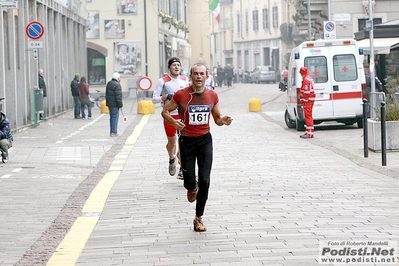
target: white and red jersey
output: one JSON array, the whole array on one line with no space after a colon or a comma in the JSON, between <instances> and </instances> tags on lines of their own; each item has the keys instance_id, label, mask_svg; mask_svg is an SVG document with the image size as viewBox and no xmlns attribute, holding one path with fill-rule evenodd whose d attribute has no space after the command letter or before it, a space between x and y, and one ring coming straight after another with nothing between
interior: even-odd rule
<instances>
[{"instance_id":1,"label":"white and red jersey","mask_svg":"<svg viewBox=\"0 0 399 266\"><path fill-rule=\"evenodd\" d=\"M173 96L175 92L181 89L185 88L189 86L188 78L186 76L182 75L181 75L177 78L173 78L169 75L168 75L159 79L153 93L152 100L153 104L161 103L162 101L161 96L168 94ZM171 115L176 115L178 114L177 110L171 111Z\"/></svg>"},{"instance_id":2,"label":"white and red jersey","mask_svg":"<svg viewBox=\"0 0 399 266\"><path fill-rule=\"evenodd\" d=\"M306 74L303 78L302 82L302 86L300 90L300 95L301 99L305 102L310 101L308 100L314 101L316 96L314 90L314 81L312 77L310 75Z\"/></svg>"},{"instance_id":3,"label":"white and red jersey","mask_svg":"<svg viewBox=\"0 0 399 266\"><path fill-rule=\"evenodd\" d=\"M206 88L214 90L215 85L214 82L214 77L212 75L208 75L208 79L205 82L205 86Z\"/></svg>"}]
</instances>

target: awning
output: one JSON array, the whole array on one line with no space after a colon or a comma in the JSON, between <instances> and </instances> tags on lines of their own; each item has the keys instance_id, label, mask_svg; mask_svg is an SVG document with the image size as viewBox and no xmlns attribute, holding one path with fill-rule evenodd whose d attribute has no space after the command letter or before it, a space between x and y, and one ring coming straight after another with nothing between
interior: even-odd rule
<instances>
[{"instance_id":1,"label":"awning","mask_svg":"<svg viewBox=\"0 0 399 266\"><path fill-rule=\"evenodd\" d=\"M391 46L396 46L399 42L399 38L375 38L374 41L374 54L388 54L390 53L390 49L394 47ZM364 49L364 54L370 54L370 41L369 39L365 39L363 40L357 42L357 43L359 47Z\"/></svg>"}]
</instances>

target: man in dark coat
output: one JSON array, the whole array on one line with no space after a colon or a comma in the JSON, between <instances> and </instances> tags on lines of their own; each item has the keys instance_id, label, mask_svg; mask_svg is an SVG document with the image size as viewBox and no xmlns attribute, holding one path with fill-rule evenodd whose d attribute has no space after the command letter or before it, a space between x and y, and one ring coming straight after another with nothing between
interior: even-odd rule
<instances>
[{"instance_id":1,"label":"man in dark coat","mask_svg":"<svg viewBox=\"0 0 399 266\"><path fill-rule=\"evenodd\" d=\"M226 78L227 82L227 86L230 87L232 86L232 79L234 75L234 71L230 64L229 64L225 67L224 71Z\"/></svg>"},{"instance_id":2,"label":"man in dark coat","mask_svg":"<svg viewBox=\"0 0 399 266\"><path fill-rule=\"evenodd\" d=\"M74 109L74 117L75 119L79 119L81 118L80 114L81 110L81 102L80 100L78 87L79 85L79 76L81 76L77 73L76 73L73 80L72 80L70 85L71 89L71 91L74 101L75 106Z\"/></svg>"},{"instance_id":3,"label":"man in dark coat","mask_svg":"<svg viewBox=\"0 0 399 266\"><path fill-rule=\"evenodd\" d=\"M217 76L218 86L221 87L222 87L224 79L225 79L225 73L223 67L222 68L219 64L218 66L217 71Z\"/></svg>"},{"instance_id":4,"label":"man in dark coat","mask_svg":"<svg viewBox=\"0 0 399 266\"><path fill-rule=\"evenodd\" d=\"M108 106L110 117L110 136L113 137L117 137L118 135L118 131L119 109L123 107L122 95L122 91L120 83L120 74L116 72L113 75L113 79L109 81L106 86L106 106Z\"/></svg>"}]
</instances>

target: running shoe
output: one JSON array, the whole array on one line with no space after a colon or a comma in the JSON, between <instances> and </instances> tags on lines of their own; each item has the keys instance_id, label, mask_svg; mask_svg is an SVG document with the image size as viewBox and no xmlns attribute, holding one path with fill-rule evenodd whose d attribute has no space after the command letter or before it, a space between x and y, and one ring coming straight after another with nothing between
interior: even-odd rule
<instances>
[{"instance_id":1,"label":"running shoe","mask_svg":"<svg viewBox=\"0 0 399 266\"><path fill-rule=\"evenodd\" d=\"M177 178L177 179L182 180L184 180L183 173L183 171L181 167L180 166L179 172Z\"/></svg>"},{"instance_id":2,"label":"running shoe","mask_svg":"<svg viewBox=\"0 0 399 266\"><path fill-rule=\"evenodd\" d=\"M194 202L196 200L197 196L198 188L195 190L191 191L187 191L187 198L190 203Z\"/></svg>"},{"instance_id":3,"label":"running shoe","mask_svg":"<svg viewBox=\"0 0 399 266\"><path fill-rule=\"evenodd\" d=\"M194 227L194 231L199 232L203 232L207 230L207 229L204 225L201 217L196 217L193 222Z\"/></svg>"},{"instance_id":4,"label":"running shoe","mask_svg":"<svg viewBox=\"0 0 399 266\"><path fill-rule=\"evenodd\" d=\"M172 177L173 176L176 174L176 157L175 157L171 160L169 160L169 173Z\"/></svg>"}]
</instances>

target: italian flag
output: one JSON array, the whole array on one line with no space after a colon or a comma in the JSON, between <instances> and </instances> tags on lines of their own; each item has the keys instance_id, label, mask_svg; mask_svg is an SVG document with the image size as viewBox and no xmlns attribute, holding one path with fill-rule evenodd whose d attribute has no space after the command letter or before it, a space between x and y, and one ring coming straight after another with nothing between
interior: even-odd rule
<instances>
[{"instance_id":1,"label":"italian flag","mask_svg":"<svg viewBox=\"0 0 399 266\"><path fill-rule=\"evenodd\" d=\"M219 0L212 0L212 1L209 6L210 10L212 10L217 22L220 23L220 5Z\"/></svg>"}]
</instances>

